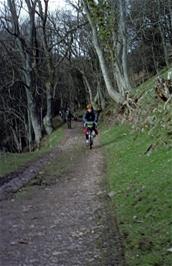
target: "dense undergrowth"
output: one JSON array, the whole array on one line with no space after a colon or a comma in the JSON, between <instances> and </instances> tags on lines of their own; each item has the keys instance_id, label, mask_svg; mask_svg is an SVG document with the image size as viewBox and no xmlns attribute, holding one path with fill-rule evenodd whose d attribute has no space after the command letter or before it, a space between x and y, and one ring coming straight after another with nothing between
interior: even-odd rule
<instances>
[{"instance_id":1,"label":"dense undergrowth","mask_svg":"<svg viewBox=\"0 0 172 266\"><path fill-rule=\"evenodd\" d=\"M141 97L138 103L139 109L135 110L129 119L129 123L126 123L127 117L122 126L120 122L112 125L113 119L110 120L111 126L107 125L102 128L101 140L105 150L106 165L108 189L112 198L115 213L117 214L119 227L123 236L127 264L130 266L168 266L172 265L172 158L171 137L170 132L172 124L172 118L171 113L172 107L170 102L164 110L164 103L156 99L154 90L155 78L152 78L138 88L134 97ZM151 153L147 152L152 145L155 147ZM117 114L113 112L112 117L117 118ZM166 75L166 70L161 74Z\"/></svg>"}]
</instances>

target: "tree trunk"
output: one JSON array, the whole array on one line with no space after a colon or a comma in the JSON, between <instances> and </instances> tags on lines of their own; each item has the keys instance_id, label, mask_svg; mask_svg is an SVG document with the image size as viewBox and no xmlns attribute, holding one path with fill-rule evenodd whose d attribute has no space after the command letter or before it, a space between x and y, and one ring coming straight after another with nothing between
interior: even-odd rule
<instances>
[{"instance_id":1,"label":"tree trunk","mask_svg":"<svg viewBox=\"0 0 172 266\"><path fill-rule=\"evenodd\" d=\"M17 151L17 152L21 153L22 151L22 147L20 137L16 132L16 130L11 127L12 135L13 133L13 138Z\"/></svg>"},{"instance_id":2,"label":"tree trunk","mask_svg":"<svg viewBox=\"0 0 172 266\"><path fill-rule=\"evenodd\" d=\"M108 93L111 98L118 103L122 103L124 99L122 95L116 91L114 90L110 75L107 64L105 60L103 52L101 46L99 42L95 24L94 21L91 16L88 5L87 5L86 1L83 0L82 2L83 2L87 18L91 27L92 32L93 42L97 55L99 60L100 66L103 76Z\"/></svg>"},{"instance_id":3,"label":"tree trunk","mask_svg":"<svg viewBox=\"0 0 172 266\"><path fill-rule=\"evenodd\" d=\"M94 99L94 102L98 104L99 108L103 110L105 109L105 103L106 103L104 94L101 87L100 81L98 79L97 84L97 91L96 95Z\"/></svg>"},{"instance_id":4,"label":"tree trunk","mask_svg":"<svg viewBox=\"0 0 172 266\"><path fill-rule=\"evenodd\" d=\"M36 144L38 148L39 148L42 135L41 124L38 117L38 113L37 112L35 99L33 95L33 80L32 82L33 77L32 76L33 74L31 64L32 66L32 60L28 54L23 55L22 57L23 61L23 74L22 76L26 85L25 88L27 99L28 108L30 116L31 123L33 128L35 139ZM25 62L24 60L25 58Z\"/></svg>"},{"instance_id":5,"label":"tree trunk","mask_svg":"<svg viewBox=\"0 0 172 266\"><path fill-rule=\"evenodd\" d=\"M171 27L171 32L172 30L172 4L171 0L168 0L168 8L170 17Z\"/></svg>"},{"instance_id":6,"label":"tree trunk","mask_svg":"<svg viewBox=\"0 0 172 266\"><path fill-rule=\"evenodd\" d=\"M169 66L168 55L168 53L165 39L164 34L164 33L160 24L159 22L159 28L161 36L163 48L164 54L165 64L166 62L167 68Z\"/></svg>"},{"instance_id":7,"label":"tree trunk","mask_svg":"<svg viewBox=\"0 0 172 266\"><path fill-rule=\"evenodd\" d=\"M35 29L36 31L35 24L36 5L37 1L36 0L31 2L28 0L26 2L28 8L29 16L29 27L28 25L29 33L29 41L26 42L24 38L21 37L22 35L20 31L19 20L16 9L16 1L8 0L8 5L11 13L12 19L12 28L15 34L17 48L21 57L22 67L22 75L21 77L25 86L25 88L27 99L28 108L33 129L35 137L35 141L38 148L39 147L42 136L40 121L39 121L36 109L36 104L35 99L33 95L33 64L35 61L35 56L34 58L36 48L35 45L36 38L35 35Z\"/></svg>"},{"instance_id":8,"label":"tree trunk","mask_svg":"<svg viewBox=\"0 0 172 266\"><path fill-rule=\"evenodd\" d=\"M43 123L47 134L49 135L51 134L53 130L52 119L52 93L54 85L54 69L51 50L49 49L48 45L46 29L46 25L48 16L48 7L49 1L45 1L44 4L44 10L43 12L42 2L39 0L38 3L39 9L42 25L42 38L43 50L45 58L47 70L47 80L45 85L46 87L46 94L47 110L46 115L43 120Z\"/></svg>"},{"instance_id":9,"label":"tree trunk","mask_svg":"<svg viewBox=\"0 0 172 266\"><path fill-rule=\"evenodd\" d=\"M128 53L127 34L126 29L126 24L125 20L126 14L125 0L119 0L119 13L118 30L117 32L113 31L113 46L115 53L115 61L114 63L116 80L118 88L121 94L124 96L126 91L130 91L131 89L131 85L129 80L128 69L127 55ZM113 0L112 3L113 13L115 14L116 5Z\"/></svg>"},{"instance_id":10,"label":"tree trunk","mask_svg":"<svg viewBox=\"0 0 172 266\"><path fill-rule=\"evenodd\" d=\"M46 84L46 96L47 106L47 110L46 115L43 120L44 127L46 131L46 132L49 136L51 134L53 130L52 121L52 101L51 88L51 84L52 83L48 82Z\"/></svg>"},{"instance_id":11,"label":"tree trunk","mask_svg":"<svg viewBox=\"0 0 172 266\"><path fill-rule=\"evenodd\" d=\"M168 57L168 53L166 43L165 36L163 28L164 27L160 24L162 24L161 20L161 16L159 16L159 21L158 25L162 41L162 44L164 53L164 57L166 65L169 66ZM159 0L158 0L158 8L160 14L161 4Z\"/></svg>"},{"instance_id":12,"label":"tree trunk","mask_svg":"<svg viewBox=\"0 0 172 266\"><path fill-rule=\"evenodd\" d=\"M28 121L26 126L27 130L27 135L29 150L31 153L32 149L32 126L30 114L29 110L28 108L27 113Z\"/></svg>"},{"instance_id":13,"label":"tree trunk","mask_svg":"<svg viewBox=\"0 0 172 266\"><path fill-rule=\"evenodd\" d=\"M96 37L94 33L93 35L93 42L99 59L100 65L102 72L103 76L106 86L109 96L118 103L122 103L123 102L123 98L122 95L114 90L113 85L111 80L109 71L107 66L105 60L103 53Z\"/></svg>"},{"instance_id":14,"label":"tree trunk","mask_svg":"<svg viewBox=\"0 0 172 266\"><path fill-rule=\"evenodd\" d=\"M93 105L93 97L91 87L89 82L84 72L78 69L78 70L82 75L84 86L85 84L86 91L88 91L89 97L90 104L91 102Z\"/></svg>"},{"instance_id":15,"label":"tree trunk","mask_svg":"<svg viewBox=\"0 0 172 266\"><path fill-rule=\"evenodd\" d=\"M124 77L124 79L126 90L131 90L131 85L129 80L128 69L128 64L127 60L128 54L128 49L127 36L126 23L125 18L126 20L126 7L125 0L121 0L119 1L120 7L120 22L119 24L121 35L123 47L122 52L122 65Z\"/></svg>"},{"instance_id":16,"label":"tree trunk","mask_svg":"<svg viewBox=\"0 0 172 266\"><path fill-rule=\"evenodd\" d=\"M40 124L37 114L35 101L30 90L26 86L26 91L28 106L29 111L32 125L35 137L35 141L38 148L39 148L41 139L42 137L41 127Z\"/></svg>"}]
</instances>

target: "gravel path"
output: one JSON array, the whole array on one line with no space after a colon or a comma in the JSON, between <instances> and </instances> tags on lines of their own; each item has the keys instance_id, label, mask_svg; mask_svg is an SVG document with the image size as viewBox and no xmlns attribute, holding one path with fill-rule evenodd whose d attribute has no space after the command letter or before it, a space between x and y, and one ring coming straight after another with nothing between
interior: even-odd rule
<instances>
[{"instance_id":1,"label":"gravel path","mask_svg":"<svg viewBox=\"0 0 172 266\"><path fill-rule=\"evenodd\" d=\"M0 266L53 266L57 265L62 266L77 266L102 265L106 266L115 265L124 265L124 260L121 246L121 242L117 228L114 222L112 231L112 218L110 213L107 209L107 198L105 189L103 185L103 175L104 169L103 156L100 149L97 144L91 152L85 147L80 130L78 127L67 132L66 142L59 147L60 151L56 159L53 157L52 166L50 163L40 172L41 180L40 184L34 183L30 184L17 193L11 199L0 201L0 208L1 215L0 220ZM69 166L65 169L59 168L56 164L61 157L64 161L69 162ZM39 174L35 182L40 179Z\"/></svg>"}]
</instances>

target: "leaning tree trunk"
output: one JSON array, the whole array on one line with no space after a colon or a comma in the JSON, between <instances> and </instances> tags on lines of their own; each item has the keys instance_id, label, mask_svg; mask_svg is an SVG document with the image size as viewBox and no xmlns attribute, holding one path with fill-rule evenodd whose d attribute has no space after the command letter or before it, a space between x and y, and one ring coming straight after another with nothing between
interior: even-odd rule
<instances>
[{"instance_id":1,"label":"leaning tree trunk","mask_svg":"<svg viewBox=\"0 0 172 266\"><path fill-rule=\"evenodd\" d=\"M20 135L18 134L17 130L12 127L11 126L12 135L13 133L13 138L17 152L21 153L22 151L22 147Z\"/></svg>"},{"instance_id":2,"label":"leaning tree trunk","mask_svg":"<svg viewBox=\"0 0 172 266\"><path fill-rule=\"evenodd\" d=\"M101 69L105 83L109 96L118 103L122 103L123 102L123 98L121 94L115 91L111 80L109 71L104 57L103 52L98 42L97 36L94 33L93 36L93 41L99 60Z\"/></svg>"},{"instance_id":3,"label":"leaning tree trunk","mask_svg":"<svg viewBox=\"0 0 172 266\"><path fill-rule=\"evenodd\" d=\"M100 109L103 110L105 109L105 106L106 102L104 93L101 87L101 84L98 78L97 80L97 91L96 95L94 99L94 102L97 103Z\"/></svg>"},{"instance_id":4,"label":"leaning tree trunk","mask_svg":"<svg viewBox=\"0 0 172 266\"><path fill-rule=\"evenodd\" d=\"M86 91L88 91L89 96L89 100L92 105L93 103L93 96L91 86L87 78L87 77L84 72L78 69L79 72L81 73L84 85L85 85Z\"/></svg>"},{"instance_id":5,"label":"leaning tree trunk","mask_svg":"<svg viewBox=\"0 0 172 266\"><path fill-rule=\"evenodd\" d=\"M122 103L124 99L122 95L116 91L114 89L113 84L111 79L109 70L104 56L103 51L99 42L95 22L94 24L94 20L91 15L90 12L88 5L85 0L82 0L83 3L87 18L91 27L92 33L93 43L98 57L100 66L103 76L108 93L111 98L118 103Z\"/></svg>"},{"instance_id":6,"label":"leaning tree trunk","mask_svg":"<svg viewBox=\"0 0 172 266\"><path fill-rule=\"evenodd\" d=\"M106 109L105 108L106 102L104 92L103 92L101 87L99 83L98 86L98 90L100 105L102 110Z\"/></svg>"}]
</instances>

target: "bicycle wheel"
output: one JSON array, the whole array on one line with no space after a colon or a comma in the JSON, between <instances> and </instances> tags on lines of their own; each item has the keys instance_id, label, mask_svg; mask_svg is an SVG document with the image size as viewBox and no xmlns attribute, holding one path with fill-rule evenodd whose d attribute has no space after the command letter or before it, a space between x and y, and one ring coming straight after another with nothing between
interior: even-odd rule
<instances>
[{"instance_id":1,"label":"bicycle wheel","mask_svg":"<svg viewBox=\"0 0 172 266\"><path fill-rule=\"evenodd\" d=\"M91 133L89 136L89 142L90 146L89 144L90 148L91 149L92 149L93 143L93 137Z\"/></svg>"}]
</instances>

